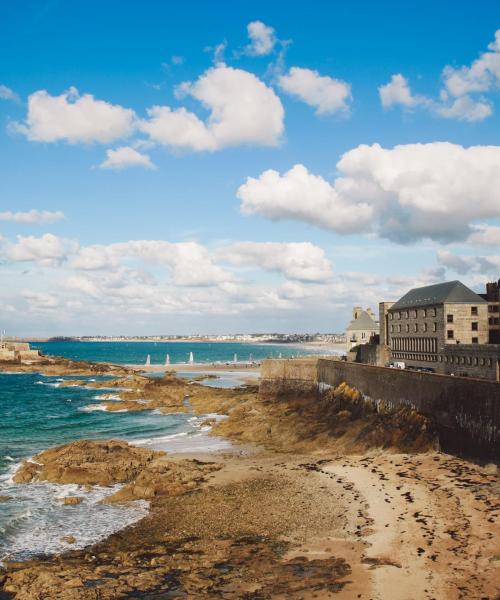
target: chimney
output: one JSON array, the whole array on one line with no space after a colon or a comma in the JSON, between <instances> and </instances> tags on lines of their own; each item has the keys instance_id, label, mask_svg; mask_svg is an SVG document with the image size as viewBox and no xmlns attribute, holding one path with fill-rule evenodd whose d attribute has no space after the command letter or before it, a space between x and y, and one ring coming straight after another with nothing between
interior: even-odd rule
<instances>
[{"instance_id":1,"label":"chimney","mask_svg":"<svg viewBox=\"0 0 500 600\"><path fill-rule=\"evenodd\" d=\"M355 306L353 309L352 316L353 314L353 319L357 319L362 311L362 307L360 306Z\"/></svg>"}]
</instances>

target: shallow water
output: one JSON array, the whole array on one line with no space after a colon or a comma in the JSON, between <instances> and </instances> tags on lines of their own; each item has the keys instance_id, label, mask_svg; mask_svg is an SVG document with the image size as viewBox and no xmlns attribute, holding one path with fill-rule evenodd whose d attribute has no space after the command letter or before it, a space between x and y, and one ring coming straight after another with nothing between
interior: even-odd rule
<instances>
[{"instance_id":1,"label":"shallow water","mask_svg":"<svg viewBox=\"0 0 500 600\"><path fill-rule=\"evenodd\" d=\"M113 491L108 488L98 488L89 492L76 486L64 486L41 483L24 485L14 483L11 478L21 460L50 447L78 439L100 439L121 438L146 447L175 452L212 451L230 449L230 444L224 440L209 437L207 428L200 427L204 418L182 413L165 415L157 411L128 412L124 411L106 412L99 401L104 391L81 386L60 387L61 381L73 379L92 379L96 378L46 377L36 373L6 374L0 373L0 496L8 496L12 499L0 503L0 561L7 559L23 559L45 552L57 552L69 547L84 547L141 518L147 511L147 504L142 502L123 506L97 504L100 499ZM72 494L83 497L83 503L73 506L63 506L57 497ZM78 541L70 546L60 538L72 534ZM114 393L115 402L120 396Z\"/></svg>"}]
</instances>

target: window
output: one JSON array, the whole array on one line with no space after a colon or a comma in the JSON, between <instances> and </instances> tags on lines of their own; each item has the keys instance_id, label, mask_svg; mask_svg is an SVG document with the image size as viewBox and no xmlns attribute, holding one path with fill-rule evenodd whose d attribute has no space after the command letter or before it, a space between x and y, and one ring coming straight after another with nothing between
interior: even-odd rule
<instances>
[{"instance_id":1,"label":"window","mask_svg":"<svg viewBox=\"0 0 500 600\"><path fill-rule=\"evenodd\" d=\"M418 332L418 325L416 322L414 325L414 331L417 332Z\"/></svg>"},{"instance_id":2,"label":"window","mask_svg":"<svg viewBox=\"0 0 500 600\"><path fill-rule=\"evenodd\" d=\"M476 337L472 337L472 344L477 344L478 342L478 338Z\"/></svg>"},{"instance_id":3,"label":"window","mask_svg":"<svg viewBox=\"0 0 500 600\"><path fill-rule=\"evenodd\" d=\"M405 319L408 319L409 315L408 311L405 311L404 316Z\"/></svg>"},{"instance_id":4,"label":"window","mask_svg":"<svg viewBox=\"0 0 500 600\"><path fill-rule=\"evenodd\" d=\"M426 332L427 332L428 328L428 327L427 323L424 323L423 326L423 331Z\"/></svg>"},{"instance_id":5,"label":"window","mask_svg":"<svg viewBox=\"0 0 500 600\"><path fill-rule=\"evenodd\" d=\"M388 316L390 321L391 319L392 321L393 317L392 312L391 314L390 312Z\"/></svg>"},{"instance_id":6,"label":"window","mask_svg":"<svg viewBox=\"0 0 500 600\"><path fill-rule=\"evenodd\" d=\"M415 310L413 311L412 312L412 316L413 318L417 318L417 311Z\"/></svg>"},{"instance_id":7,"label":"window","mask_svg":"<svg viewBox=\"0 0 500 600\"><path fill-rule=\"evenodd\" d=\"M453 314L447 314L447 323L453 323Z\"/></svg>"},{"instance_id":8,"label":"window","mask_svg":"<svg viewBox=\"0 0 500 600\"><path fill-rule=\"evenodd\" d=\"M471 324L472 328L472 331L478 331L478 322L472 322Z\"/></svg>"},{"instance_id":9,"label":"window","mask_svg":"<svg viewBox=\"0 0 500 600\"><path fill-rule=\"evenodd\" d=\"M478 307L476 306L472 306L471 309L471 315L476 315L477 317L478 313Z\"/></svg>"},{"instance_id":10,"label":"window","mask_svg":"<svg viewBox=\"0 0 500 600\"><path fill-rule=\"evenodd\" d=\"M427 310L425 309L423 309L422 313L424 318L428 317L427 316Z\"/></svg>"},{"instance_id":11,"label":"window","mask_svg":"<svg viewBox=\"0 0 500 600\"><path fill-rule=\"evenodd\" d=\"M431 316L435 317L437 313L436 308L432 308L431 311Z\"/></svg>"},{"instance_id":12,"label":"window","mask_svg":"<svg viewBox=\"0 0 500 600\"><path fill-rule=\"evenodd\" d=\"M410 331L410 327L408 323L406 326L406 332L409 332Z\"/></svg>"},{"instance_id":13,"label":"window","mask_svg":"<svg viewBox=\"0 0 500 600\"><path fill-rule=\"evenodd\" d=\"M447 338L450 339L454 339L454 331L452 330L448 330L447 333Z\"/></svg>"},{"instance_id":14,"label":"window","mask_svg":"<svg viewBox=\"0 0 500 600\"><path fill-rule=\"evenodd\" d=\"M391 333L395 332L394 331L394 325L391 324L390 329Z\"/></svg>"},{"instance_id":15,"label":"window","mask_svg":"<svg viewBox=\"0 0 500 600\"><path fill-rule=\"evenodd\" d=\"M398 332L401 332L402 331L401 327L402 327L400 323L398 326Z\"/></svg>"},{"instance_id":16,"label":"window","mask_svg":"<svg viewBox=\"0 0 500 600\"><path fill-rule=\"evenodd\" d=\"M433 331L436 332L437 330L437 323L435 322L433 322Z\"/></svg>"}]
</instances>

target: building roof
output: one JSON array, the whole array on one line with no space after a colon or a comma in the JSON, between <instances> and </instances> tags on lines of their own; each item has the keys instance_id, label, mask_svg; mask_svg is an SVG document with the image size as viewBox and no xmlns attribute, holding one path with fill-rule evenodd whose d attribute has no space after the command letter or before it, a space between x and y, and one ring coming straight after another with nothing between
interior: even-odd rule
<instances>
[{"instance_id":1,"label":"building roof","mask_svg":"<svg viewBox=\"0 0 500 600\"><path fill-rule=\"evenodd\" d=\"M378 323L365 311L361 311L358 317L350 322L345 330L355 331L353 330L378 330Z\"/></svg>"},{"instance_id":2,"label":"building roof","mask_svg":"<svg viewBox=\"0 0 500 600\"><path fill-rule=\"evenodd\" d=\"M486 303L484 299L457 280L453 281L412 289L397 301L390 309L391 311L399 309L448 303L467 304L481 304Z\"/></svg>"}]
</instances>

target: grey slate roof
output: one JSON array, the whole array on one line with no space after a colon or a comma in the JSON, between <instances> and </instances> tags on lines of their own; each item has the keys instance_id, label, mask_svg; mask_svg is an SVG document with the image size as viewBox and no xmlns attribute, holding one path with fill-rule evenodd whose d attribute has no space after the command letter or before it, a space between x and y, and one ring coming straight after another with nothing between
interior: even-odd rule
<instances>
[{"instance_id":1,"label":"grey slate roof","mask_svg":"<svg viewBox=\"0 0 500 600\"><path fill-rule=\"evenodd\" d=\"M459 281L457 280L448 282L412 289L403 296L392 306L390 310L394 310L408 308L448 303L484 304L486 301Z\"/></svg>"},{"instance_id":2,"label":"grey slate roof","mask_svg":"<svg viewBox=\"0 0 500 600\"><path fill-rule=\"evenodd\" d=\"M366 311L362 311L357 319L353 319L348 325L346 330L356 331L355 330L378 330L378 323L373 319L370 316Z\"/></svg>"}]
</instances>

